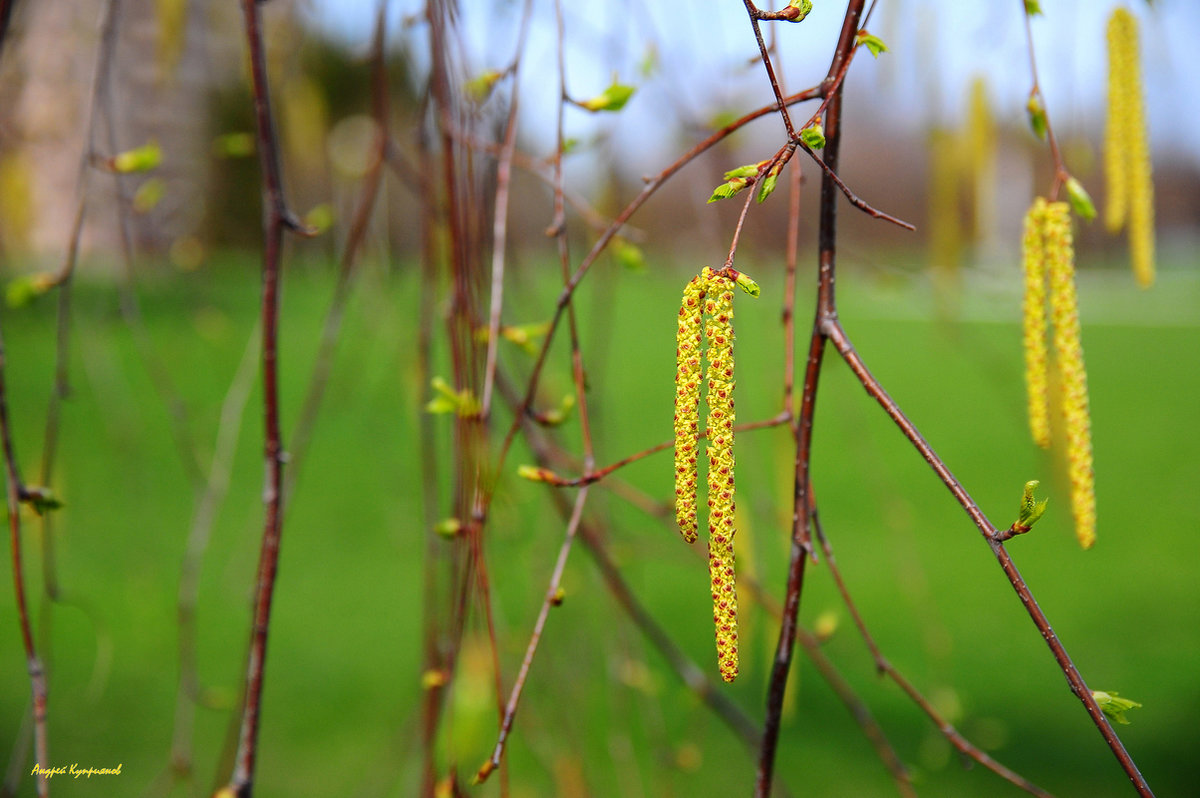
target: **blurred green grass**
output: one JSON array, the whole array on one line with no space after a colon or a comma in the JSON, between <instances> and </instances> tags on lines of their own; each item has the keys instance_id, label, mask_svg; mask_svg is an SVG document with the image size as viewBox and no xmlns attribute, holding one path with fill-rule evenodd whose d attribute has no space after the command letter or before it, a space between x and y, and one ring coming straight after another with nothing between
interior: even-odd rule
<instances>
[{"instance_id":1,"label":"blurred green grass","mask_svg":"<svg viewBox=\"0 0 1200 798\"><path fill-rule=\"evenodd\" d=\"M1039 478L1052 505L1035 532L1009 544L1014 558L1090 685L1140 700L1121 736L1159 794L1186 794L1200 779L1194 720L1200 707L1200 588L1193 555L1200 511L1192 498L1200 471L1200 281L1194 268L1166 269L1154 291L1138 292L1124 275L1084 274L1081 289L1093 417L1100 522L1096 549L1081 553L1073 539L1061 465L1029 444L1025 426L1016 285L969 284L955 321L937 320L922 278L845 275L839 287L843 321L864 359L997 524L1011 521L1024 480ZM423 549L422 469L435 467L446 496L449 454L429 462L419 454L414 422L429 392L415 381L417 283L403 267L395 275L369 270L354 295L322 413L287 516L269 650L259 774L260 795L413 795L419 774L420 633ZM155 390L109 286L82 284L74 292L71 398L64 407L57 489L68 505L54 517L61 605L38 605L50 667L50 734L52 763L124 769L102 785L54 780L55 794L141 795L168 764L178 663L175 595L195 496L171 439L169 411ZM981 540L950 496L841 363L831 356L822 379L814 450L815 488L840 565L878 642L893 663L999 760L1058 795L1126 795L1130 789ZM746 791L755 766L737 740L682 686L609 598L585 550L576 550L566 573L567 602L550 619L509 749L513 794L644 795L702 795ZM598 268L577 295L598 461L605 464L669 438L674 316L683 273L629 274ZM189 426L207 463L226 391L254 327L259 277L253 260L234 258L205 270L139 286L147 330L186 406ZM198 614L200 680L230 704L241 672L261 520L261 416L257 384L247 403L231 481L203 566ZM690 655L715 678L705 568L669 526L597 488L590 503L605 514L607 541L636 594ZM978 766L967 771L916 708L876 675L822 564L811 569L801 609L806 623L829 611L841 620L826 649L867 702L927 795L1015 795L1017 791ZM542 487L506 477L496 501L487 544L506 687L514 676L563 532ZM874 753L810 665L803 661L780 749L779 774L797 794L860 795L893 792ZM786 431L745 433L738 441L741 567L781 597L792 470ZM53 366L54 302L4 312L10 411L26 480L36 476ZM782 396L778 269L759 268L762 299L737 298L739 421L774 416ZM298 414L332 284L324 268L290 267L284 289L281 367L285 430ZM775 626L757 604L743 600L742 677L721 691L759 718ZM28 698L11 589L1 592L0 744L17 739ZM489 709L461 704L444 755L469 775L491 748ZM196 795L214 785L231 710L199 709L195 729ZM512 324L545 319L556 291L533 268L511 280ZM634 463L618 476L659 501L671 496L669 454ZM541 394L551 403L570 390L564 335L558 337ZM36 597L41 592L39 525L26 518L26 571ZM528 373L529 359L512 348L502 358L517 374ZM798 328L806 331L809 304L801 299ZM471 794L499 795L496 780ZM22 776L20 795L33 795L32 778ZM529 455L517 447L508 473ZM573 425L563 435L579 451Z\"/></svg>"}]
</instances>

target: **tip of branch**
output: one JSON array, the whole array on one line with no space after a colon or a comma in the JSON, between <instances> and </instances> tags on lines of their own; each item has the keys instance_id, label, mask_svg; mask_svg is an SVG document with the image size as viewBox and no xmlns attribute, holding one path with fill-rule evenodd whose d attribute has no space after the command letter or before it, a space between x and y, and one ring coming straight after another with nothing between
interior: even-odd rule
<instances>
[{"instance_id":1,"label":"tip of branch","mask_svg":"<svg viewBox=\"0 0 1200 798\"><path fill-rule=\"evenodd\" d=\"M312 238L318 235L322 231L317 227L307 225L291 211L287 210L283 215L282 222L287 229L304 238Z\"/></svg>"},{"instance_id":2,"label":"tip of branch","mask_svg":"<svg viewBox=\"0 0 1200 798\"><path fill-rule=\"evenodd\" d=\"M472 785L477 785L483 783L490 775L494 770L496 766L492 759L488 759L480 768L473 778L472 781Z\"/></svg>"}]
</instances>

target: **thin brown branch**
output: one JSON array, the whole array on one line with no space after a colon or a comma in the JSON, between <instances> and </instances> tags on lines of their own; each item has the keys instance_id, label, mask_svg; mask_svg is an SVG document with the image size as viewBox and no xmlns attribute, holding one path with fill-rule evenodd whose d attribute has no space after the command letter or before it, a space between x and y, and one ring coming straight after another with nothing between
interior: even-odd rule
<instances>
[{"instance_id":1,"label":"thin brown branch","mask_svg":"<svg viewBox=\"0 0 1200 798\"><path fill-rule=\"evenodd\" d=\"M826 157L829 167L823 176L821 185L818 254L818 290L816 315L810 340L798 412L792 423L795 451L792 539L782 621L768 687L762 746L755 785L755 796L765 798L769 795L773 778L778 739L781 730L783 701L792 661L798 625L797 619L806 563L812 550L810 522L810 459L816 396L826 337L822 319L836 315L835 293L836 223L836 185L830 176L836 171L841 137L840 127L842 83L838 83L825 114ZM845 61L851 56L864 0L851 0L848 4L839 38L828 75L836 75Z\"/></svg>"},{"instance_id":2,"label":"thin brown branch","mask_svg":"<svg viewBox=\"0 0 1200 798\"><path fill-rule=\"evenodd\" d=\"M1081 702L1106 743L1140 795L1151 796L1152 791L1096 701L1017 569L1001 540L1004 534L989 521L965 489L863 363L836 318L826 318L823 326L829 339L866 390L884 409L944 483L984 537L1038 630L1049 646L1072 691Z\"/></svg>"},{"instance_id":3,"label":"thin brown branch","mask_svg":"<svg viewBox=\"0 0 1200 798\"><path fill-rule=\"evenodd\" d=\"M794 140L796 135L779 82L776 76L769 52L764 42L759 23L760 19L772 18L757 10L752 0L743 0L759 48L760 56L777 103L789 140ZM775 20L782 17L775 16Z\"/></svg>"},{"instance_id":4,"label":"thin brown branch","mask_svg":"<svg viewBox=\"0 0 1200 798\"><path fill-rule=\"evenodd\" d=\"M825 560L838 591L860 635L871 654L878 672L887 676L926 714L942 734L959 752L987 768L1016 786L1040 798L1050 798L1050 794L1024 777L1004 766L969 741L935 709L932 703L905 677L900 673L882 653L867 627L856 604L853 600L837 562L831 545L814 509L813 516L814 526Z\"/></svg>"},{"instance_id":5,"label":"thin brown branch","mask_svg":"<svg viewBox=\"0 0 1200 798\"><path fill-rule=\"evenodd\" d=\"M1031 102L1035 100L1040 106L1045 127L1046 137L1050 149L1055 171L1054 180L1049 197L1054 200L1061 185L1070 177L1055 135L1044 95L1041 90L1033 41L1031 16L1028 4L1021 0L1023 19L1029 58L1032 84L1029 96Z\"/></svg>"},{"instance_id":6,"label":"thin brown branch","mask_svg":"<svg viewBox=\"0 0 1200 798\"><path fill-rule=\"evenodd\" d=\"M515 54L510 69L511 90L503 140L498 154L492 239L491 301L488 328L488 340L482 397L482 414L486 419L490 412L498 353L503 302L505 263L508 233L508 211L513 163L516 151L517 116L519 107L519 83L521 59L532 14L532 1L526 0L522 13Z\"/></svg>"},{"instance_id":7,"label":"thin brown branch","mask_svg":"<svg viewBox=\"0 0 1200 798\"><path fill-rule=\"evenodd\" d=\"M889 222L909 231L916 231L914 225L877 209L867 203L852 192L825 160L817 156L815 152L805 144L800 143L800 147L819 165L826 175L843 194L852 205L872 217Z\"/></svg>"},{"instance_id":8,"label":"thin brown branch","mask_svg":"<svg viewBox=\"0 0 1200 798\"><path fill-rule=\"evenodd\" d=\"M512 729L521 696L551 609L559 603L558 596L568 556L582 519L588 491L586 486L577 494L562 543L547 588L517 675L505 706L497 741L489 758L478 771L475 777L475 783L483 782L500 763L508 737Z\"/></svg>"},{"instance_id":9,"label":"thin brown branch","mask_svg":"<svg viewBox=\"0 0 1200 798\"><path fill-rule=\"evenodd\" d=\"M602 468L594 470L574 479L561 478L551 472L542 472L542 480L557 487L582 487L599 481L621 468L649 456L673 447L675 443L673 438L622 459ZM778 426L790 422L790 413L782 412L771 418L734 426L735 433ZM707 439L708 429L697 430L697 440Z\"/></svg>"},{"instance_id":10,"label":"thin brown branch","mask_svg":"<svg viewBox=\"0 0 1200 798\"><path fill-rule=\"evenodd\" d=\"M48 703L45 671L35 645L25 586L21 539L20 504L29 498L21 479L13 443L11 425L8 409L5 377L6 355L3 335L0 331L0 438L5 464L7 506L10 535L10 549L18 620L30 683L35 744L35 761L42 768L50 769L47 725ZM36 781L38 798L45 798L49 795L47 774L39 770Z\"/></svg>"},{"instance_id":11,"label":"thin brown branch","mask_svg":"<svg viewBox=\"0 0 1200 798\"><path fill-rule=\"evenodd\" d=\"M264 526L253 607L253 619L246 671L246 683L238 745L233 772L226 788L238 798L248 798L252 794L257 756L267 639L282 529L283 469L284 458L279 418L278 355L280 262L284 230L290 230L303 235L313 233L300 223L285 204L279 161L278 141L272 116L260 13L256 0L242 0L243 19L249 54L256 123L256 133L263 187L263 227L264 241L261 313L265 475L263 496L265 508Z\"/></svg>"}]
</instances>

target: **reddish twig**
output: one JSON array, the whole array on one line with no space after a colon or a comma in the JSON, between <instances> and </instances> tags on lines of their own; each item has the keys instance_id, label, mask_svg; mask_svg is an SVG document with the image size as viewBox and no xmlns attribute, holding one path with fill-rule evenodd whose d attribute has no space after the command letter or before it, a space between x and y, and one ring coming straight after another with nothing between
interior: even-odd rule
<instances>
[{"instance_id":1,"label":"reddish twig","mask_svg":"<svg viewBox=\"0 0 1200 798\"><path fill-rule=\"evenodd\" d=\"M1056 138L1040 85L1032 34L1031 17L1028 4L1021 0L1023 18L1030 64L1032 85L1029 96L1040 104L1047 139L1055 169L1054 180L1048 197L1052 200L1056 198L1059 189L1070 176Z\"/></svg>"},{"instance_id":2,"label":"reddish twig","mask_svg":"<svg viewBox=\"0 0 1200 798\"><path fill-rule=\"evenodd\" d=\"M522 13L515 54L508 72L512 84L503 139L498 153L492 240L492 260L491 299L488 328L488 339L482 398L482 414L486 419L490 412L498 353L503 297L505 264L508 230L508 208L511 186L511 173L516 150L517 115L519 107L519 83L521 59L532 14L532 1L526 0Z\"/></svg>"},{"instance_id":3,"label":"reddish twig","mask_svg":"<svg viewBox=\"0 0 1200 798\"><path fill-rule=\"evenodd\" d=\"M822 318L836 314L834 287L836 244L836 185L830 176L836 169L840 140L841 86L840 82L828 105L825 118L825 158L829 168L823 176L821 185L818 253L819 263L817 308L801 393L799 410L792 423L796 449L794 483L792 542L782 621L768 688L762 745L754 795L764 798L770 793L782 716L783 699L796 641L797 619L806 561L812 549L809 514L810 454L817 387L825 345ZM828 75L836 75L844 61L850 57L863 7L863 0L851 0L848 5L839 39Z\"/></svg>"},{"instance_id":4,"label":"reddish twig","mask_svg":"<svg viewBox=\"0 0 1200 798\"><path fill-rule=\"evenodd\" d=\"M40 768L51 769L48 748L47 716L48 708L46 677L42 662L38 655L34 640L25 587L21 541L20 504L31 499L21 479L12 439L11 423L9 419L5 378L6 356L3 335L0 331L0 438L5 464L7 509L9 522L11 559L18 620L30 683L35 744L35 761ZM48 777L39 769L36 781L39 798L48 796Z\"/></svg>"},{"instance_id":5,"label":"reddish twig","mask_svg":"<svg viewBox=\"0 0 1200 798\"><path fill-rule=\"evenodd\" d=\"M245 694L242 704L242 717L234 768L227 789L238 798L248 798L252 794L255 769L267 640L282 528L283 466L284 457L279 422L278 350L280 260L284 230L291 230L302 235L312 234L288 208L284 199L276 133L272 114L259 9L256 0L242 0L243 19L249 54L256 123L256 133L263 187L263 221L264 239L262 297L261 302L265 480L263 497L265 508L264 526L252 613L253 621L247 660Z\"/></svg>"},{"instance_id":6,"label":"reddish twig","mask_svg":"<svg viewBox=\"0 0 1200 798\"><path fill-rule=\"evenodd\" d=\"M1100 709L1094 697L1016 568L1002 542L1006 535L988 520L966 490L867 368L853 347L840 323L835 318L825 318L824 327L826 335L866 390L884 409L955 497L984 537L1038 630L1049 646L1072 691L1080 701L1117 760L1141 796L1151 796L1152 792L1107 718Z\"/></svg>"},{"instance_id":7,"label":"reddish twig","mask_svg":"<svg viewBox=\"0 0 1200 798\"><path fill-rule=\"evenodd\" d=\"M541 472L542 481L557 487L581 487L600 481L618 469L649 456L673 447L675 443L673 438L622 459L602 468L593 470L579 477L571 479L561 478L551 472ZM742 432L778 426L790 422L790 413L782 412L772 418L734 426L735 432ZM708 429L697 430L697 440L707 439Z\"/></svg>"}]
</instances>

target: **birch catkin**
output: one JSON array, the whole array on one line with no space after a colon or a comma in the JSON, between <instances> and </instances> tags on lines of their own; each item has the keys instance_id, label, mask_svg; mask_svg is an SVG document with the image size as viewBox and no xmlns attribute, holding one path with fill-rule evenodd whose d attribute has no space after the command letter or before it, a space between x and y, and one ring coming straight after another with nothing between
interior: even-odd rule
<instances>
[{"instance_id":1,"label":"birch catkin","mask_svg":"<svg viewBox=\"0 0 1200 798\"><path fill-rule=\"evenodd\" d=\"M1106 185L1105 225L1111 233L1119 232L1125 225L1129 197L1128 160L1125 145L1130 111L1129 106L1128 76L1131 63L1129 46L1131 18L1127 10L1118 7L1107 22L1106 33L1108 60L1108 95L1104 147L1104 161Z\"/></svg>"},{"instance_id":2,"label":"birch catkin","mask_svg":"<svg viewBox=\"0 0 1200 798\"><path fill-rule=\"evenodd\" d=\"M1050 284L1050 300L1054 329L1054 344L1062 393L1062 402L1067 441L1068 474L1071 487L1071 501L1077 537L1082 548L1090 548L1095 540L1096 518L1090 420L1074 273L1074 255L1068 203L1054 202L1045 205L1044 238L1044 256Z\"/></svg>"},{"instance_id":3,"label":"birch catkin","mask_svg":"<svg viewBox=\"0 0 1200 798\"><path fill-rule=\"evenodd\" d=\"M735 532L734 471L733 332L732 283L714 279L705 302L705 310L709 317L706 325L708 390L707 402L709 542L709 561L718 662L722 678L731 682L738 674L737 609L733 540Z\"/></svg>"},{"instance_id":4,"label":"birch catkin","mask_svg":"<svg viewBox=\"0 0 1200 798\"><path fill-rule=\"evenodd\" d=\"M675 442L675 471L676 519L683 537L689 544L697 540L696 498L698 411L701 382L701 331L704 300L712 273L706 266L699 276L692 279L685 288L678 319L676 391L674 420Z\"/></svg>"},{"instance_id":5,"label":"birch catkin","mask_svg":"<svg viewBox=\"0 0 1200 798\"><path fill-rule=\"evenodd\" d=\"M709 565L718 664L723 680L732 681L738 674L737 603L733 539L735 534L734 427L733 282L755 297L760 289L747 275L728 269L719 274L706 267L685 288L678 319L675 425L676 517L685 541L694 542L697 536L696 494L698 405L701 385L701 326L705 342L706 416Z\"/></svg>"},{"instance_id":6,"label":"birch catkin","mask_svg":"<svg viewBox=\"0 0 1200 798\"><path fill-rule=\"evenodd\" d=\"M1034 443L1043 448L1049 448L1051 440L1049 418L1047 371L1046 269L1043 239L1043 230L1046 217L1046 202L1039 196L1026 214L1022 250L1025 287L1023 310L1023 343L1030 429Z\"/></svg>"},{"instance_id":7,"label":"birch catkin","mask_svg":"<svg viewBox=\"0 0 1200 798\"><path fill-rule=\"evenodd\" d=\"M1106 28L1109 64L1108 87L1108 108L1105 135L1105 164L1107 191L1105 222L1111 232L1118 232L1127 222L1132 266L1135 278L1141 287L1148 287L1154 282L1155 270L1154 210L1152 174L1141 80L1137 22L1132 13L1122 7L1113 11Z\"/></svg>"}]
</instances>

